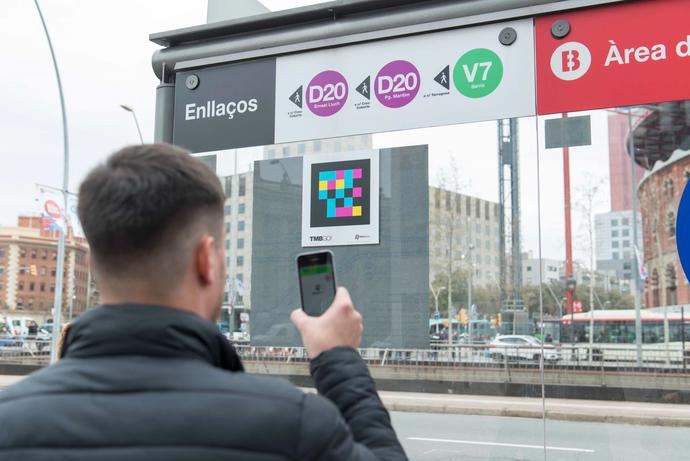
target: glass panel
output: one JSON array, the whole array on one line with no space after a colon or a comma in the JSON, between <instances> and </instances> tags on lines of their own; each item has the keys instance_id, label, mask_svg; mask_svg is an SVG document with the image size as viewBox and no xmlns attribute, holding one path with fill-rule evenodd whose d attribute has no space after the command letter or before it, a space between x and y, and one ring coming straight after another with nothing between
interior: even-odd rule
<instances>
[{"instance_id":1,"label":"glass panel","mask_svg":"<svg viewBox=\"0 0 690 461\"><path fill-rule=\"evenodd\" d=\"M690 288L681 267L676 247L676 212L686 180L684 174L689 164L690 104L686 101L567 114L568 118L587 116L591 117L592 142L589 146L544 149L545 121L562 115L539 118L542 241L541 250L543 257L561 261L563 277L544 292L545 322L553 320L555 329L559 330L560 366L546 364L544 378L547 385L554 379L569 387L573 396L606 401L613 412L639 408L651 412L657 408L638 402L665 402L668 406L658 408L659 412L681 411L683 399L673 398L687 391L688 347L685 342L688 322L683 304L690 302ZM684 455L650 442L655 437L673 438L674 434L666 429L647 430L642 426L627 427L611 423L600 426L594 435L587 424L571 425L572 439L584 441L583 447L595 449L599 446L621 459L630 456L653 460L681 459ZM563 424L548 420L547 425L547 444L563 430ZM565 198L565 165L569 165L570 213ZM553 398L546 401L547 409L561 406L563 401ZM564 257L569 244L573 252L571 268ZM566 229L564 215L571 219L571 237ZM630 406L622 407L621 401L629 401Z\"/></svg>"}]
</instances>

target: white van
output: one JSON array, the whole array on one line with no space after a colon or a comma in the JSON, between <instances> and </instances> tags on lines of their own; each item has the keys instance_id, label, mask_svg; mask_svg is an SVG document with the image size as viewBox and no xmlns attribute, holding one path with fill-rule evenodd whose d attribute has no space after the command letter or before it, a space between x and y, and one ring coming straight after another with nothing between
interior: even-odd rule
<instances>
[{"instance_id":1,"label":"white van","mask_svg":"<svg viewBox=\"0 0 690 461\"><path fill-rule=\"evenodd\" d=\"M38 333L38 323L34 319L30 317L16 316L5 316L4 323L8 325L10 330L10 334L14 336L28 336L30 327L35 326L36 333Z\"/></svg>"}]
</instances>

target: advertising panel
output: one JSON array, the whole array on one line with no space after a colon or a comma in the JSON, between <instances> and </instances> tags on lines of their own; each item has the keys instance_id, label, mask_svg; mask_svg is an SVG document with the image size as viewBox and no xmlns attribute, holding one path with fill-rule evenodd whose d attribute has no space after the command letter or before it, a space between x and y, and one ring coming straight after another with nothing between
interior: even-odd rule
<instances>
[{"instance_id":1,"label":"advertising panel","mask_svg":"<svg viewBox=\"0 0 690 461\"><path fill-rule=\"evenodd\" d=\"M311 155L305 156L303 164L302 218L302 247L379 244L379 150L372 151Z\"/></svg>"}]
</instances>

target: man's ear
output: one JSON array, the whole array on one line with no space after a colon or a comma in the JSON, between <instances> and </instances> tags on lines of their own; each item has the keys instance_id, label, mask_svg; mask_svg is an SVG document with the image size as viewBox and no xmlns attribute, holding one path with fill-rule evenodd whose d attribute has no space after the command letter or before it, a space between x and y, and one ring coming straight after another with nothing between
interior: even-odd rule
<instances>
[{"instance_id":1,"label":"man's ear","mask_svg":"<svg viewBox=\"0 0 690 461\"><path fill-rule=\"evenodd\" d=\"M195 253L195 263L197 275L198 278L202 284L207 285L211 284L218 276L219 278L217 259L215 252L215 238L209 235L204 235L197 245Z\"/></svg>"}]
</instances>

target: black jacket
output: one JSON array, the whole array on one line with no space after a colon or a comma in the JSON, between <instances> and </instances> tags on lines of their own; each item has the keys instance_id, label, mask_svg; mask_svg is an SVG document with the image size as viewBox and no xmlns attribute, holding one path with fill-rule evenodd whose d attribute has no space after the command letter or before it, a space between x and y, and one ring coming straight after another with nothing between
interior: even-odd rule
<instances>
[{"instance_id":1,"label":"black jacket","mask_svg":"<svg viewBox=\"0 0 690 461\"><path fill-rule=\"evenodd\" d=\"M280 460L398 460L407 459L392 428L389 416L378 396L366 365L353 349L339 348L324 352L311 362L311 372L320 395L305 394L282 379L244 374L239 357L213 324L185 311L158 306L121 305L101 307L86 313L73 323L66 337L61 360L0 393L0 460L19 460L209 460L275 461Z\"/></svg>"}]
</instances>

